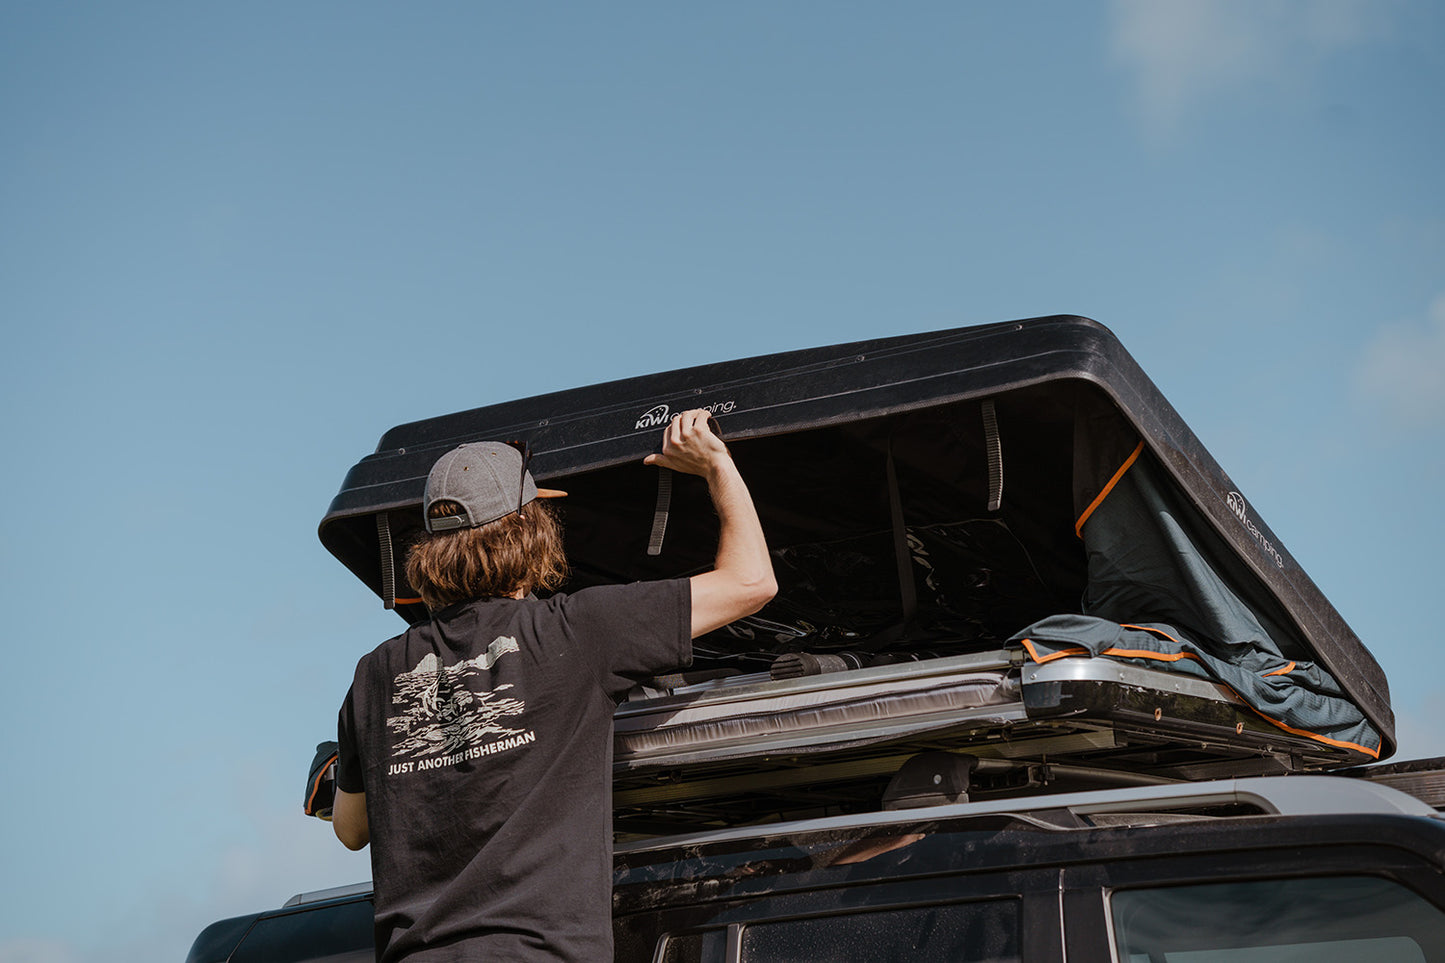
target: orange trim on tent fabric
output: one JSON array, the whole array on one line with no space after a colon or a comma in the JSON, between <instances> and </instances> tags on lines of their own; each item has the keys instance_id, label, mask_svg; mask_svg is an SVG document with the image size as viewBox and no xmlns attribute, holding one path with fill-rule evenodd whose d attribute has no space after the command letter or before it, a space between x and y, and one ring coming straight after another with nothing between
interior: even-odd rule
<instances>
[{"instance_id":1,"label":"orange trim on tent fabric","mask_svg":"<svg viewBox=\"0 0 1445 963\"><path fill-rule=\"evenodd\" d=\"M1273 718L1251 705L1230 686L1217 680L1211 680L1229 693L1235 700L1267 722L1287 732L1324 744L1358 751L1371 758L1379 759L1380 750L1296 728ZM1141 650L1124 650L1110 648L1100 655L1174 661L1185 658L1201 661L1197 655L1187 652L1169 655ZM1020 640L1035 662L1040 664L1067 656L1089 655L1089 651L1081 646L1040 657L1029 638ZM1159 630L1137 625L1125 625L1124 627L1153 632L1172 639L1168 634Z\"/></svg>"},{"instance_id":2,"label":"orange trim on tent fabric","mask_svg":"<svg viewBox=\"0 0 1445 963\"><path fill-rule=\"evenodd\" d=\"M1231 687L1224 683L1214 680L1227 690L1246 707L1270 723L1286 731L1326 744L1357 750L1373 758L1379 758L1379 749L1372 750L1364 746L1329 738L1320 734L1292 727L1267 715L1253 706ZM1148 659L1155 659L1163 661L1177 661L1181 658L1190 658L1202 662L1196 654L1186 652L1171 656L1143 651L1135 653L1124 650L1109 649L1104 654L1120 656L1127 655ZM1124 627L1155 633L1179 644L1178 640L1161 630L1139 625L1124 625ZM1283 674L1294 668L1296 663L1291 662L1289 666L1267 675Z\"/></svg>"},{"instance_id":3,"label":"orange trim on tent fabric","mask_svg":"<svg viewBox=\"0 0 1445 963\"><path fill-rule=\"evenodd\" d=\"M1380 750L1340 740L1332 739L1323 735L1292 727L1265 714L1256 708L1245 703L1246 707L1257 714L1266 721L1285 731L1322 743L1338 747L1357 750L1372 758L1379 759Z\"/></svg>"},{"instance_id":4,"label":"orange trim on tent fabric","mask_svg":"<svg viewBox=\"0 0 1445 963\"><path fill-rule=\"evenodd\" d=\"M1151 633L1160 636L1169 640L1177 645L1184 646L1182 642L1168 633L1156 628L1141 625L1121 623L1122 628L1134 629Z\"/></svg>"},{"instance_id":5,"label":"orange trim on tent fabric","mask_svg":"<svg viewBox=\"0 0 1445 963\"><path fill-rule=\"evenodd\" d=\"M1374 758L1379 758L1379 750L1373 750L1357 744L1335 740L1319 734L1295 728L1271 717L1252 706L1230 687L1219 682L1246 706L1272 724L1294 734L1327 744L1358 750ZM1175 661L1182 656L1198 660L1198 656L1185 652L1176 657L1170 657L1155 653L1139 652L1137 657L1167 661ZM1132 628L1154 633L1169 639L1179 644L1178 640L1161 630L1139 625L1124 625L1123 627ZM1265 673L1263 677L1288 674L1298 665L1292 660L1287 666L1269 673ZM1119 650L1109 649L1104 654L1120 656L1134 654Z\"/></svg>"},{"instance_id":6,"label":"orange trim on tent fabric","mask_svg":"<svg viewBox=\"0 0 1445 963\"><path fill-rule=\"evenodd\" d=\"M1081 646L1073 646L1067 649L1047 655L1040 655L1034 646L1032 640L1026 638L1021 640L1021 644L1025 647L1033 661L1038 664L1043 664L1061 658L1080 655L1089 656L1089 650Z\"/></svg>"},{"instance_id":7,"label":"orange trim on tent fabric","mask_svg":"<svg viewBox=\"0 0 1445 963\"><path fill-rule=\"evenodd\" d=\"M1112 647L1101 652L1102 655L1109 655L1119 657L1147 659L1168 662L1175 662L1185 659L1200 661L1198 656L1191 652L1182 652L1171 654L1160 653L1149 650L1138 650L1120 649Z\"/></svg>"},{"instance_id":8,"label":"orange trim on tent fabric","mask_svg":"<svg viewBox=\"0 0 1445 963\"><path fill-rule=\"evenodd\" d=\"M1134 450L1079 518L1075 527L1077 536L1082 537L1081 530L1086 521L1105 499L1142 452L1145 444L1141 440Z\"/></svg>"}]
</instances>

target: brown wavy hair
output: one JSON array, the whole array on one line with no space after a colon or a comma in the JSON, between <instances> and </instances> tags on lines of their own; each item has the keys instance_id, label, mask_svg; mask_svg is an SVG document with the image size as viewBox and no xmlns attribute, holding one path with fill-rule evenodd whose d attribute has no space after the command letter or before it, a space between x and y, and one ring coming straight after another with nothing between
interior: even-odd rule
<instances>
[{"instance_id":1,"label":"brown wavy hair","mask_svg":"<svg viewBox=\"0 0 1445 963\"><path fill-rule=\"evenodd\" d=\"M459 602L488 597L508 597L519 589L524 593L558 588L567 578L568 567L563 545L562 526L551 509L539 499L529 503L521 513L516 512L478 527L424 534L409 548L405 567L407 580L432 612ZM440 501L431 507L432 518L456 514L459 509L455 502Z\"/></svg>"}]
</instances>

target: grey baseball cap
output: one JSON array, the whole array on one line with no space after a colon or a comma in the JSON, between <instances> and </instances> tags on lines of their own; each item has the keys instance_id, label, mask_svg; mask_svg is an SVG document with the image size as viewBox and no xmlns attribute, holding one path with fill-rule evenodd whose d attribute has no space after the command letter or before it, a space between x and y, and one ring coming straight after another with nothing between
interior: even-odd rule
<instances>
[{"instance_id":1,"label":"grey baseball cap","mask_svg":"<svg viewBox=\"0 0 1445 963\"><path fill-rule=\"evenodd\" d=\"M538 488L525 466L522 452L508 444L500 442L466 443L442 456L431 469L425 487L423 510L427 531L434 532L480 526L508 515L538 497L562 497L566 492ZM433 518L429 514L434 503L445 500L455 502L462 508L459 514Z\"/></svg>"}]
</instances>

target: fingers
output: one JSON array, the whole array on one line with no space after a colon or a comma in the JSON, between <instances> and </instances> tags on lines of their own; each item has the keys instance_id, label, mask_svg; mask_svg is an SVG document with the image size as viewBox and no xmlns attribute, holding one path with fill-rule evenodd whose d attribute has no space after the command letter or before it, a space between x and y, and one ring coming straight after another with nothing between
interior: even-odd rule
<instances>
[{"instance_id":1,"label":"fingers","mask_svg":"<svg viewBox=\"0 0 1445 963\"><path fill-rule=\"evenodd\" d=\"M710 413L702 409L693 409L676 414L663 430L662 450L644 458L644 464L671 468L690 474L705 474L709 466L720 457L726 457L726 448L709 427Z\"/></svg>"},{"instance_id":2,"label":"fingers","mask_svg":"<svg viewBox=\"0 0 1445 963\"><path fill-rule=\"evenodd\" d=\"M675 415L664 430L663 453L667 454L676 449L686 447L699 436L699 426L706 432L707 412L700 410L690 410Z\"/></svg>"},{"instance_id":3,"label":"fingers","mask_svg":"<svg viewBox=\"0 0 1445 963\"><path fill-rule=\"evenodd\" d=\"M668 433L674 446L683 444L687 439L690 433L689 412L683 412L673 417L669 425Z\"/></svg>"},{"instance_id":4,"label":"fingers","mask_svg":"<svg viewBox=\"0 0 1445 963\"><path fill-rule=\"evenodd\" d=\"M692 409L676 415L669 426L669 430L676 428L679 434L678 440L701 434L712 434L709 425L711 414L703 409Z\"/></svg>"}]
</instances>

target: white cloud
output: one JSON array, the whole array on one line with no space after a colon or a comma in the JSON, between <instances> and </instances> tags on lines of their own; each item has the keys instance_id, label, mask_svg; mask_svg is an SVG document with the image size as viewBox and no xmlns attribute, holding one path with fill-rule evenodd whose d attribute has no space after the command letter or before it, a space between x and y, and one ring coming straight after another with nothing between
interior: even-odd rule
<instances>
[{"instance_id":1,"label":"white cloud","mask_svg":"<svg viewBox=\"0 0 1445 963\"><path fill-rule=\"evenodd\" d=\"M1356 387L1366 400L1382 408L1387 419L1408 425L1445 425L1445 293L1430 305L1425 320L1399 323L1385 326L1367 348L1356 373Z\"/></svg>"},{"instance_id":2,"label":"white cloud","mask_svg":"<svg viewBox=\"0 0 1445 963\"><path fill-rule=\"evenodd\" d=\"M1192 110L1212 98L1247 92L1253 95L1266 85L1299 83L1327 56L1387 34L1390 7L1380 0L1112 0L1112 51L1117 59L1135 72L1137 102L1147 127L1156 134L1172 129Z\"/></svg>"}]
</instances>

